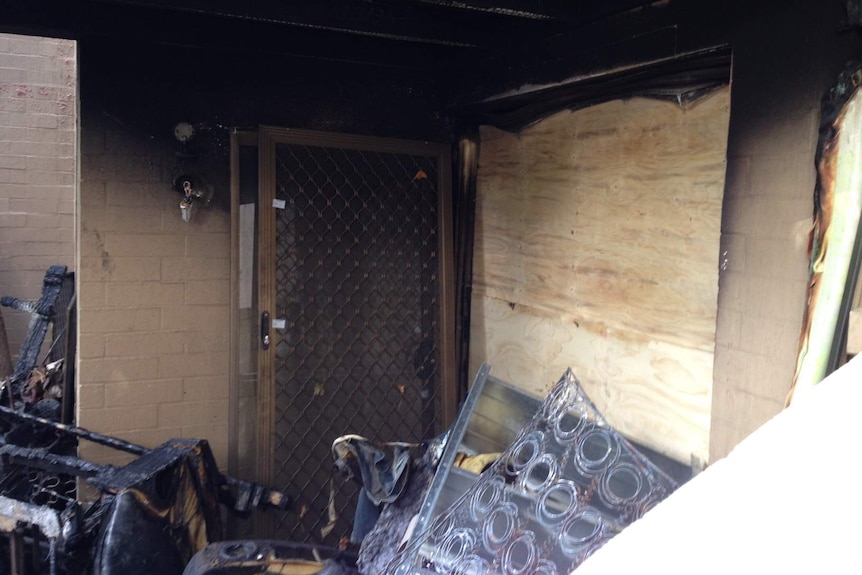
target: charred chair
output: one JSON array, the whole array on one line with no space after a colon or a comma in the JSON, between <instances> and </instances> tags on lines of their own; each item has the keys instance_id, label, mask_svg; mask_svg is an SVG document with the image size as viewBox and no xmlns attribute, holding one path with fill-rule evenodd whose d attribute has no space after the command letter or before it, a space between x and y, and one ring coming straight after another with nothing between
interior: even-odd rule
<instances>
[{"instance_id":1,"label":"charred chair","mask_svg":"<svg viewBox=\"0 0 862 575\"><path fill-rule=\"evenodd\" d=\"M0 391L0 572L18 575L150 575L180 575L191 557L204 547L223 538L222 507L243 517L256 509L289 507L289 496L263 486L221 474L206 440L174 439L153 449L83 429L72 424L75 314L74 281L64 266L52 266L44 278L42 297L35 303L8 297L2 298L2 305L31 313L29 331L12 375L3 382ZM85 440L135 456L128 464L120 467L95 463L76 457L78 440ZM99 491L96 501L85 503L76 499L77 482ZM52 342L43 356L44 340L52 326Z\"/></svg>"},{"instance_id":2,"label":"charred chair","mask_svg":"<svg viewBox=\"0 0 862 575\"><path fill-rule=\"evenodd\" d=\"M41 297L36 301L28 301L10 296L0 298L1 306L28 313L30 317L27 335L20 348L18 358L11 375L0 383L0 404L9 409L55 421L71 423L74 411L75 297L73 273L68 272L66 266L56 265L49 268L44 277ZM75 497L75 478L69 475L42 470L3 465L0 471L0 495L15 500L60 511ZM61 436L27 422L0 418L0 444L42 448L55 455L73 455L78 444L74 437ZM50 332L51 338L47 347L44 342Z\"/></svg>"},{"instance_id":3,"label":"charred chair","mask_svg":"<svg viewBox=\"0 0 862 575\"><path fill-rule=\"evenodd\" d=\"M101 494L91 505L67 497L63 506L37 505L0 495L0 535L9 539L9 546L0 545L0 574L10 565L9 572L24 575L68 575L88 573L95 575L180 575L191 557L206 546L223 538L221 506L243 517L255 509L288 508L291 499L284 493L219 473L208 443L204 440L174 439L152 449L77 427L59 423L0 406L0 420L28 425L42 433L90 441L137 457L122 467L97 464L74 456L51 453L48 449L7 444L0 448L0 461L8 474L17 469L21 473L36 471L78 478Z\"/></svg>"},{"instance_id":4,"label":"charred chair","mask_svg":"<svg viewBox=\"0 0 862 575\"><path fill-rule=\"evenodd\" d=\"M27 335L19 351L19 355L11 376L4 381L0 395L0 403L30 411L38 402L47 401L36 409L43 415L55 415L50 418L71 424L74 411L74 372L76 304L74 274L68 271L66 266L56 265L49 268L44 277L41 297L36 302L23 300L12 296L3 296L0 300L1 306L29 313L30 317ZM50 327L52 336L51 343L40 364L40 357Z\"/></svg>"}]
</instances>

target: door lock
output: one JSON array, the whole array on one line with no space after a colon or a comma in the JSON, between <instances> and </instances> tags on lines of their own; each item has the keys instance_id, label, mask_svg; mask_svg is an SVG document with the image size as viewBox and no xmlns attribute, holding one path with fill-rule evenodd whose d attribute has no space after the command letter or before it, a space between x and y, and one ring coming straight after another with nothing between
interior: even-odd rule
<instances>
[{"instance_id":1,"label":"door lock","mask_svg":"<svg viewBox=\"0 0 862 575\"><path fill-rule=\"evenodd\" d=\"M261 331L261 345L263 350L268 350L270 346L270 316L269 312L264 311L261 316L261 323L260 327Z\"/></svg>"}]
</instances>

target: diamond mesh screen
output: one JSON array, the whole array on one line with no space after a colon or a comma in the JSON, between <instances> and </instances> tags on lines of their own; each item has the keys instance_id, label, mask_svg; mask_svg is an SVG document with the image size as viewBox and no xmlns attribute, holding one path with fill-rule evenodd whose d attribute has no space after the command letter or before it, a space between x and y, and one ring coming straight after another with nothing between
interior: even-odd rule
<instances>
[{"instance_id":1,"label":"diamond mesh screen","mask_svg":"<svg viewBox=\"0 0 862 575\"><path fill-rule=\"evenodd\" d=\"M276 147L276 198L287 203L277 218L276 318L286 318L286 328L275 332L276 401L274 483L295 497L294 511L276 520L276 536L296 541L321 540L320 529L328 523L330 480L333 476L331 442L340 435L353 432L378 441L417 441L435 434L439 406L439 326L437 162L435 158L279 143ZM340 520L325 542L332 543L350 533L356 490L352 485L339 487L334 506Z\"/></svg>"}]
</instances>

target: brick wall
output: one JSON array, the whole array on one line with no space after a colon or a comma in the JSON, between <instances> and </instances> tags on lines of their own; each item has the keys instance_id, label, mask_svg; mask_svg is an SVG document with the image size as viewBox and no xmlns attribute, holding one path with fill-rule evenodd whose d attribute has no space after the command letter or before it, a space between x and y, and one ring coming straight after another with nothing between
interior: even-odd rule
<instances>
[{"instance_id":1,"label":"brick wall","mask_svg":"<svg viewBox=\"0 0 862 575\"><path fill-rule=\"evenodd\" d=\"M227 465L229 358L229 214L217 207L197 211L189 223L182 222L179 207L181 196L171 188L179 169L174 140L154 139L144 132L85 105L82 121L79 388L79 421L82 426L152 447L173 437L207 438L221 467ZM86 445L81 455L101 461L118 462L126 459L115 451ZM216 192L228 196L230 191L223 187Z\"/></svg>"},{"instance_id":2,"label":"brick wall","mask_svg":"<svg viewBox=\"0 0 862 575\"><path fill-rule=\"evenodd\" d=\"M821 95L830 87L847 60L859 50L857 34L839 31L843 16L842 3L800 2L788 4L773 1L742 5L735 16L731 42L734 55L728 159L722 229L722 248L712 413L711 460L723 456L742 439L782 409L793 376L808 276L806 248L812 216L815 177L814 162Z\"/></svg>"},{"instance_id":3,"label":"brick wall","mask_svg":"<svg viewBox=\"0 0 862 575\"><path fill-rule=\"evenodd\" d=\"M235 429L228 430L229 356L229 214L217 206L196 214L188 225L180 221L179 195L169 189L182 164L171 129L179 120L207 126L190 145L197 157L187 162L189 170L203 172L216 187L215 205L227 206L229 174L227 135L222 126L276 125L440 141L445 130L438 107L430 106L426 92L413 90L417 79L401 71L394 80L388 70L301 60L290 61L290 74L272 74L286 65L282 58L209 52L93 38L81 41L81 180L80 424L151 446L175 435L208 438L220 466L227 468L229 436L232 432L233 473L253 478L252 450L242 449L256 440L253 422L257 408L253 377L239 381L234 392L243 415ZM117 453L90 446L81 454L101 460L116 458ZM226 58L232 62L229 82L224 77Z\"/></svg>"},{"instance_id":4,"label":"brick wall","mask_svg":"<svg viewBox=\"0 0 862 575\"><path fill-rule=\"evenodd\" d=\"M0 34L0 295L10 295L25 299L39 299L45 269L54 264L63 264L75 270L75 231L77 83L76 47L74 41ZM27 331L29 314L4 308L2 312L12 354L16 356Z\"/></svg>"}]
</instances>

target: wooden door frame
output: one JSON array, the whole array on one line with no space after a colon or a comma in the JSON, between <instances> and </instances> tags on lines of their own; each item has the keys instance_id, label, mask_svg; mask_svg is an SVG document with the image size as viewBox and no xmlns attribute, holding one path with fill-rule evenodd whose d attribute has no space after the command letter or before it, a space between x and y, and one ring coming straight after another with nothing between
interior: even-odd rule
<instances>
[{"instance_id":1,"label":"wooden door frame","mask_svg":"<svg viewBox=\"0 0 862 575\"><path fill-rule=\"evenodd\" d=\"M272 208L276 189L275 172L275 149L277 144L288 144L335 148L436 158L437 164L439 281L440 289L440 370L442 414L441 422L445 428L454 421L457 403L455 352L455 322L454 318L455 288L451 184L451 148L445 144L264 126L260 126L258 132L259 189L258 194L259 225L258 290L259 313L275 310L276 305L275 265L276 209ZM271 484L274 474L274 410L276 394L274 359L275 345L268 350L259 349L258 360L257 481L267 485Z\"/></svg>"},{"instance_id":2,"label":"wooden door frame","mask_svg":"<svg viewBox=\"0 0 862 575\"><path fill-rule=\"evenodd\" d=\"M239 386L239 274L240 264L239 260L240 192L240 147L258 147L258 137L256 131L233 129L230 135L230 248L231 258L230 297L231 305L230 310L229 361L230 381L228 391L228 456L227 467L229 474L238 475L238 452L239 404L240 397Z\"/></svg>"}]
</instances>

